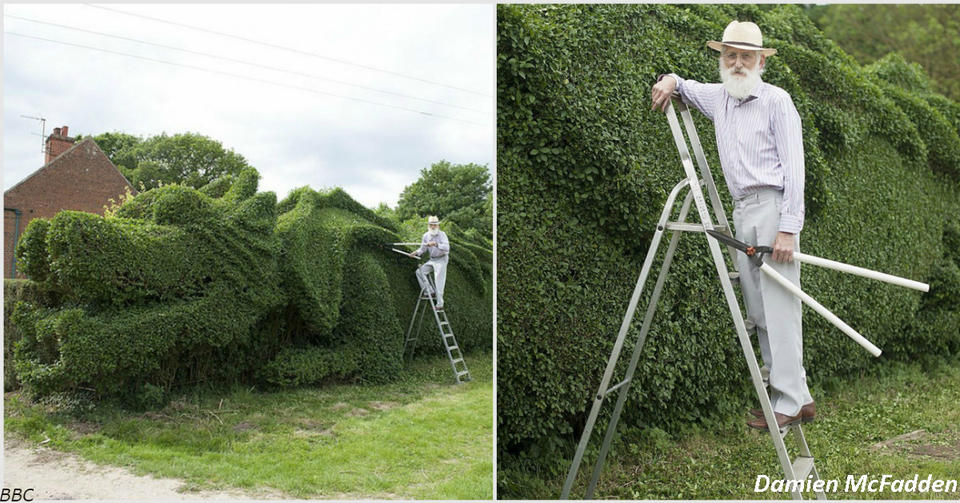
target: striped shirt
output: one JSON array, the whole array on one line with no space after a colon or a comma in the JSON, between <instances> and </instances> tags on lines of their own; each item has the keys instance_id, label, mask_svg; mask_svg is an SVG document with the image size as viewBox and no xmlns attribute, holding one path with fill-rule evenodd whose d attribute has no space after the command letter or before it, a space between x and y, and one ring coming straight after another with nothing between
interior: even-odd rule
<instances>
[{"instance_id":1,"label":"striped shirt","mask_svg":"<svg viewBox=\"0 0 960 503\"><path fill-rule=\"evenodd\" d=\"M435 259L447 261L448 259L450 248L448 237L443 231L438 231L437 235L431 235L429 231L422 236L421 247L413 253L419 256L429 249L429 255L431 260ZM428 246L428 242L436 242L437 246Z\"/></svg>"},{"instance_id":2,"label":"striped shirt","mask_svg":"<svg viewBox=\"0 0 960 503\"><path fill-rule=\"evenodd\" d=\"M686 103L692 105L714 122L721 165L727 185L733 198L738 200L765 188L784 191L778 230L793 234L799 233L803 226L804 216L804 155L801 120L789 94L781 88L761 81L747 98L739 100L730 96L721 84L682 79L674 74L668 74L678 80L677 91Z\"/></svg>"}]
</instances>

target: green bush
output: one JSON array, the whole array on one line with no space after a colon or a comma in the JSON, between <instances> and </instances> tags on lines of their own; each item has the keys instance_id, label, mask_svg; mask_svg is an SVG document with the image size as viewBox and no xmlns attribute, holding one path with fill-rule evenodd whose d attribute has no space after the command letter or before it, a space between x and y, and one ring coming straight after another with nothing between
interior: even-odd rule
<instances>
[{"instance_id":1,"label":"green bush","mask_svg":"<svg viewBox=\"0 0 960 503\"><path fill-rule=\"evenodd\" d=\"M898 55L892 54L865 68L868 72L874 74L880 81L885 94L891 97L898 107L902 109L917 126L920 135L927 148L930 168L947 175L960 182L960 131L955 116L957 103L953 103L953 107L945 106L941 101L928 98L934 96L929 91L929 81L917 64L910 65Z\"/></svg>"},{"instance_id":2,"label":"green bush","mask_svg":"<svg viewBox=\"0 0 960 503\"><path fill-rule=\"evenodd\" d=\"M423 226L401 227L367 210L359 212L357 203L339 189L321 193L305 187L294 190L278 207L284 212L278 220L277 232L282 244L281 271L284 291L288 293L294 313L286 315L286 338L298 347L278 355L263 374L265 380L274 384L318 382L330 376L356 375L360 380L382 382L399 372L404 333L414 309L419 288L413 274L417 263L391 251L388 242L420 242ZM466 349L492 347L491 250L459 238L459 231L444 223L453 242L446 297L452 304L448 313L459 342ZM419 347L421 351L442 351L439 336L428 325ZM315 344L340 357L336 363ZM301 377L292 377L293 369L302 369Z\"/></svg>"},{"instance_id":3,"label":"green bush","mask_svg":"<svg viewBox=\"0 0 960 503\"><path fill-rule=\"evenodd\" d=\"M25 302L40 305L51 303L50 296L42 293L36 282L22 279L4 279L4 288L3 313L4 318L3 327L3 357L4 391L11 391L19 386L14 367L14 349L23 338L20 331L13 320L14 313L18 303Z\"/></svg>"},{"instance_id":4,"label":"green bush","mask_svg":"<svg viewBox=\"0 0 960 503\"><path fill-rule=\"evenodd\" d=\"M49 220L35 218L25 232L17 251L28 275L38 280L16 290L4 308L19 340L11 347L16 377L30 393L42 397L82 390L121 399L136 408L151 408L163 402L173 387L200 382L262 382L283 386L319 383L329 378L384 382L398 375L402 366L403 330L418 296L413 261L389 251L383 243L415 239L397 234L398 225L365 209L339 188L319 193L303 187L278 204L273 193L257 193L259 174L251 168L198 189L173 184L147 191L125 202L111 217L65 210ZM458 315L450 317L466 348L492 346L491 254L479 258L468 243L455 251L450 283L450 300Z\"/></svg>"},{"instance_id":5,"label":"green bush","mask_svg":"<svg viewBox=\"0 0 960 503\"><path fill-rule=\"evenodd\" d=\"M293 387L318 383L332 376L343 378L350 375L357 370L359 360L352 346L345 346L337 350L316 346L308 346L300 348L285 348L272 360L261 369L261 379L272 384L284 387Z\"/></svg>"},{"instance_id":6,"label":"green bush","mask_svg":"<svg viewBox=\"0 0 960 503\"><path fill-rule=\"evenodd\" d=\"M44 283L48 280L50 271L48 262L46 258L47 234L50 223L47 219L37 218L30 221L20 238L15 253L17 263L21 265L21 270L23 274L37 282Z\"/></svg>"},{"instance_id":7,"label":"green bush","mask_svg":"<svg viewBox=\"0 0 960 503\"><path fill-rule=\"evenodd\" d=\"M18 375L24 387L38 395L89 388L102 395L124 395L135 403L156 403L154 388L167 389L176 384L214 379L237 379L249 373L265 334L258 328L266 316L282 306L285 299L279 287L277 259L279 248L275 235L275 196L271 193L255 194L258 175L251 169L241 175L224 197L216 200L193 189L172 185L148 191L124 204L112 218L72 211L60 212L45 225L27 228L23 241L27 247L40 240L39 231L46 246L32 252L50 273L41 287L61 294L61 302L48 307L19 304L23 311L15 319L25 338L16 355Z\"/></svg>"},{"instance_id":8,"label":"green bush","mask_svg":"<svg viewBox=\"0 0 960 503\"><path fill-rule=\"evenodd\" d=\"M814 27L797 6L703 5L499 5L498 10L498 446L502 471L523 465L536 453L540 469L552 473L566 468L600 380L668 191L684 176L664 114L651 110L650 90L659 74L671 72L704 82L717 82L717 53L705 47L733 18L758 22L765 34L765 44L780 51L768 60L764 80L790 92L803 121L807 184L807 216L802 241L804 252L928 282L951 291L936 303L918 292L814 267L803 267L803 288L884 350L884 359L906 359L927 351L952 352L960 347L960 310L945 300L954 298L955 270L947 263L956 231L943 217L960 213L956 166L956 104L928 92L916 74L903 81L884 80L893 61L880 62L874 70L861 68ZM701 241L687 236L680 242L621 421L674 432L690 422L709 423L753 405L755 398L711 260ZM872 369L879 363L822 318L805 310L805 362L810 382ZM694 120L715 179L723 181L711 122L695 111ZM618 375L622 375L639 328L638 321L628 334ZM732 214L729 194L720 186L728 217Z\"/></svg>"}]
</instances>

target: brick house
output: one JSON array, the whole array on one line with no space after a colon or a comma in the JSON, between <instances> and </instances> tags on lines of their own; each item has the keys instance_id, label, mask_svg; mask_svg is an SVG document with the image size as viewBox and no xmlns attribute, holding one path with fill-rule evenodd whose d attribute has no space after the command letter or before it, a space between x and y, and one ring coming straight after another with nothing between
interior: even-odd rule
<instances>
[{"instance_id":1,"label":"brick house","mask_svg":"<svg viewBox=\"0 0 960 503\"><path fill-rule=\"evenodd\" d=\"M135 194L135 189L90 137L75 144L75 139L68 136L68 127L56 128L46 141L46 158L43 166L4 193L4 278L23 277L15 262L14 248L17 240L31 220L38 217L50 218L60 211L66 209L101 214L111 198L117 201L128 189Z\"/></svg>"}]
</instances>

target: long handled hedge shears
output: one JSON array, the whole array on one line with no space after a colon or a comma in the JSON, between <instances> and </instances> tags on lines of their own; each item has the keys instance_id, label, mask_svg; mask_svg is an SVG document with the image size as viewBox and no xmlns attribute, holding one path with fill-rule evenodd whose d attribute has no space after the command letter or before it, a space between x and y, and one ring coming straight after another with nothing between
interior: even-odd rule
<instances>
[{"instance_id":1,"label":"long handled hedge shears","mask_svg":"<svg viewBox=\"0 0 960 503\"><path fill-rule=\"evenodd\" d=\"M746 254L751 262L758 266L762 272L781 285L803 302L808 305L876 357L880 356L881 350L822 305L784 277L763 261L762 256L766 253L772 253L773 249L768 246L752 246L721 233L713 230L706 230L706 233L722 243L732 247ZM807 263L914 289L925 292L929 291L929 285L919 282L847 264L804 254L794 251L793 259L803 263Z\"/></svg>"},{"instance_id":2,"label":"long handled hedge shears","mask_svg":"<svg viewBox=\"0 0 960 503\"><path fill-rule=\"evenodd\" d=\"M418 242L415 243L413 242L399 242L395 243L386 243L391 246L391 250L393 251L414 259L419 260L419 258L410 255L410 252L406 252L392 247L395 246L419 246L422 244Z\"/></svg>"}]
</instances>

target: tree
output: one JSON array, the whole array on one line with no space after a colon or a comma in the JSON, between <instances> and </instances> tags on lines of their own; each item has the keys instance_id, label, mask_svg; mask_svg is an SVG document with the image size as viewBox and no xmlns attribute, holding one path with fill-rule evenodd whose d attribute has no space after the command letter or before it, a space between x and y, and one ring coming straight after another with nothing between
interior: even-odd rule
<instances>
[{"instance_id":1,"label":"tree","mask_svg":"<svg viewBox=\"0 0 960 503\"><path fill-rule=\"evenodd\" d=\"M386 202L380 202L378 207L373 210L375 214L395 222L399 223L399 220L397 216L397 210L390 207Z\"/></svg>"},{"instance_id":2,"label":"tree","mask_svg":"<svg viewBox=\"0 0 960 503\"><path fill-rule=\"evenodd\" d=\"M119 166L116 159L118 153L132 148L143 141L140 137L120 132L108 132L92 137L100 148L114 164Z\"/></svg>"},{"instance_id":3,"label":"tree","mask_svg":"<svg viewBox=\"0 0 960 503\"><path fill-rule=\"evenodd\" d=\"M960 66L955 63L960 46L960 8L956 5L879 5L852 4L842 5L817 6L807 10L807 14L823 31L825 35L864 65L872 63L892 52L898 52L908 61L920 64L932 80L932 89L954 100L960 99Z\"/></svg>"},{"instance_id":4,"label":"tree","mask_svg":"<svg viewBox=\"0 0 960 503\"><path fill-rule=\"evenodd\" d=\"M147 189L154 188L160 185L177 183L194 188L198 188L223 175L236 174L250 166L242 156L224 148L220 142L196 133L186 133L169 136L165 133L144 140L131 135L116 132L98 135L93 138L109 158L137 188L142 184Z\"/></svg>"},{"instance_id":5,"label":"tree","mask_svg":"<svg viewBox=\"0 0 960 503\"><path fill-rule=\"evenodd\" d=\"M420 178L415 182L404 189L400 196L397 212L401 220L419 216L436 215L442 219L450 220L463 229L476 229L486 236L492 237L492 190L487 167L471 163L467 164L453 164L442 159L427 169L422 169Z\"/></svg>"}]
</instances>

